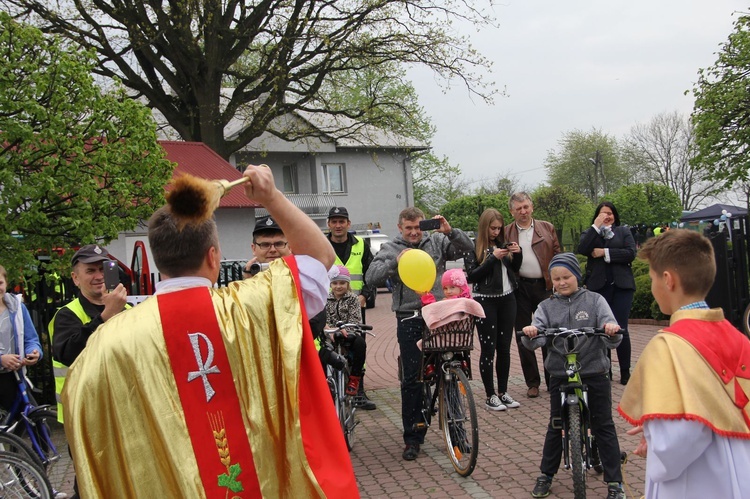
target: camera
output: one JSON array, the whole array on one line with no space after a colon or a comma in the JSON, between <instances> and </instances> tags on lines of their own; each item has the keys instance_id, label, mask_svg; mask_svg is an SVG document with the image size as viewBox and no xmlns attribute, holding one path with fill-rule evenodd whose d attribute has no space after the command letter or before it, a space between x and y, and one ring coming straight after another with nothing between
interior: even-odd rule
<instances>
[{"instance_id":1,"label":"camera","mask_svg":"<svg viewBox=\"0 0 750 499\"><path fill-rule=\"evenodd\" d=\"M103 270L105 285L106 289L110 291L114 290L118 285L120 283L118 263L113 260L105 260L103 263Z\"/></svg>"},{"instance_id":2,"label":"camera","mask_svg":"<svg viewBox=\"0 0 750 499\"><path fill-rule=\"evenodd\" d=\"M441 221L438 219L428 219L426 220L419 220L419 226L420 230L424 231L429 230L435 230L439 229L441 225Z\"/></svg>"},{"instance_id":3,"label":"camera","mask_svg":"<svg viewBox=\"0 0 750 499\"><path fill-rule=\"evenodd\" d=\"M249 273L252 277L262 271L264 271L268 269L269 265L268 263L254 263L250 265Z\"/></svg>"}]
</instances>

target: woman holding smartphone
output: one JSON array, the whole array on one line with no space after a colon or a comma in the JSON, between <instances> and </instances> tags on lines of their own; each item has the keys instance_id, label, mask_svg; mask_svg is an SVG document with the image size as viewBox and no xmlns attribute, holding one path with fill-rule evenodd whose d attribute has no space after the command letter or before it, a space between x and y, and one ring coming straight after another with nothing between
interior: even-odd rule
<instances>
[{"instance_id":1,"label":"woman holding smartphone","mask_svg":"<svg viewBox=\"0 0 750 499\"><path fill-rule=\"evenodd\" d=\"M514 291L517 287L515 274L520 268L522 261L521 247L514 243L504 243L504 222L502 214L497 209L489 208L480 215L474 253L468 253L464 259L468 282L473 283L473 298L483 307L486 317L476 321L481 350L479 367L486 394L486 409L500 411L521 406L507 392L510 364L510 349L516 314L516 302ZM493 367L496 367L498 384L495 392Z\"/></svg>"},{"instance_id":2,"label":"woman holding smartphone","mask_svg":"<svg viewBox=\"0 0 750 499\"><path fill-rule=\"evenodd\" d=\"M24 368L37 363L42 356L42 348L36 331L28 311L22 301L21 295L15 295L7 293L7 270L0 264L0 406L9 411L18 394L18 383L15 375L15 371L20 371L20 376L24 377Z\"/></svg>"}]
</instances>

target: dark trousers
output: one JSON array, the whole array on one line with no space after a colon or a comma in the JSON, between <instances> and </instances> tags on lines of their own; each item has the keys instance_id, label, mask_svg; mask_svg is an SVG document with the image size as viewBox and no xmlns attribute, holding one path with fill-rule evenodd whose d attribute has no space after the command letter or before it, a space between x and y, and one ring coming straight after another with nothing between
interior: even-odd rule
<instances>
[{"instance_id":1,"label":"dark trousers","mask_svg":"<svg viewBox=\"0 0 750 499\"><path fill-rule=\"evenodd\" d=\"M422 339L422 334L425 324L420 317L404 320L397 318L397 338L399 345L402 370L401 392L402 406L403 439L405 444L423 444L426 429L414 431L414 424L421 421L422 399L422 385L419 381L419 372L421 368L421 352L416 343Z\"/></svg>"},{"instance_id":2,"label":"dark trousers","mask_svg":"<svg viewBox=\"0 0 750 499\"><path fill-rule=\"evenodd\" d=\"M629 378L631 365L631 343L628 330L628 321L634 296L634 290L618 288L613 284L607 284L596 292L603 296L609 305L618 323L622 329L623 338L620 344L616 349L622 378ZM608 349L608 354L611 360L611 351Z\"/></svg>"},{"instance_id":3,"label":"dark trousers","mask_svg":"<svg viewBox=\"0 0 750 499\"><path fill-rule=\"evenodd\" d=\"M495 365L498 383L498 394L506 393L510 367L510 348L516 316L516 301L514 293L499 297L476 297L476 301L481 305L487 317L476 321L477 330L481 350L479 367L487 398L494 394L493 365Z\"/></svg>"},{"instance_id":4,"label":"dark trousers","mask_svg":"<svg viewBox=\"0 0 750 499\"><path fill-rule=\"evenodd\" d=\"M582 381L588 388L588 400L591 418L591 428L595 438L604 472L604 482L622 482L622 477L620 461L620 449L612 414L611 384L605 373L597 376L583 377ZM560 384L566 382L568 378L552 377L550 381L550 420L545 438L540 469L543 474L552 475L557 473L562 457L562 434L561 429L553 429L552 424L553 418L559 418L561 414Z\"/></svg>"},{"instance_id":5,"label":"dark trousers","mask_svg":"<svg viewBox=\"0 0 750 499\"><path fill-rule=\"evenodd\" d=\"M19 395L18 383L13 372L0 373L0 407L6 411L10 411L15 401Z\"/></svg>"},{"instance_id":6,"label":"dark trousers","mask_svg":"<svg viewBox=\"0 0 750 499\"><path fill-rule=\"evenodd\" d=\"M531 282L520 279L518 288L515 292L517 307L517 312L515 320L515 332L521 332L524 327L531 324L534 312L539 304L551 295L551 291L546 290L546 283L542 280ZM516 340L520 361L525 380L528 387L539 387L541 382L537 359L535 351L525 348L522 344L518 334ZM544 368L545 384L549 387L549 374ZM547 348L545 345L542 349L543 361L547 356Z\"/></svg>"}]
</instances>

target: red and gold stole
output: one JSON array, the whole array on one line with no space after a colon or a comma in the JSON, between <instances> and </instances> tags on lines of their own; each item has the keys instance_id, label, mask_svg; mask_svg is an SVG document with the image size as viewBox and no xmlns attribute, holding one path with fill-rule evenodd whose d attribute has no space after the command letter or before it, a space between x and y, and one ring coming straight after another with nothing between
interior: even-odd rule
<instances>
[{"instance_id":1,"label":"red and gold stole","mask_svg":"<svg viewBox=\"0 0 750 499\"><path fill-rule=\"evenodd\" d=\"M158 296L159 311L163 321L163 333L191 441L204 489L207 497L261 497L261 492L249 442L246 436L242 413L224 343L208 287L198 287Z\"/></svg>"}]
</instances>

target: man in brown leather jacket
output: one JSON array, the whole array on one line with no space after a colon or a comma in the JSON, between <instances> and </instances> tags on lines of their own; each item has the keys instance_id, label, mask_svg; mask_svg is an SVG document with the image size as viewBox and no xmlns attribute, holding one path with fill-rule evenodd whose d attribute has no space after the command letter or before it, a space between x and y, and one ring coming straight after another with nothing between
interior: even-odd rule
<instances>
[{"instance_id":1,"label":"man in brown leather jacket","mask_svg":"<svg viewBox=\"0 0 750 499\"><path fill-rule=\"evenodd\" d=\"M554 226L550 222L532 219L533 203L527 192L517 192L512 195L509 201L509 208L515 222L505 226L505 241L518 243L523 252L523 261L518 274L519 286L516 292L517 310L515 329L519 331L531 324L533 314L540 302L549 297L552 292L552 284L548 269L549 263L554 255L562 252ZM517 335L517 345L524 377L528 388L527 396L531 398L538 397L541 382L536 353L523 347ZM545 368L545 383L549 386L549 375ZM543 359L547 354L546 347L542 347Z\"/></svg>"}]
</instances>

